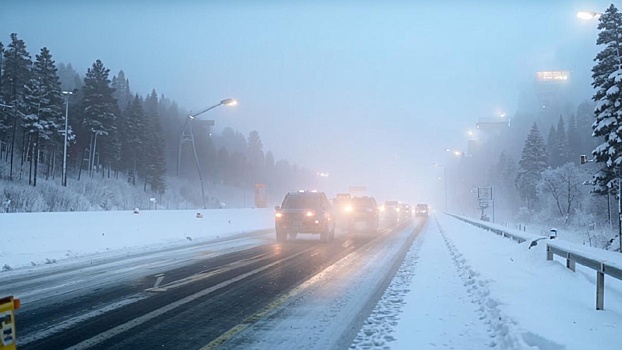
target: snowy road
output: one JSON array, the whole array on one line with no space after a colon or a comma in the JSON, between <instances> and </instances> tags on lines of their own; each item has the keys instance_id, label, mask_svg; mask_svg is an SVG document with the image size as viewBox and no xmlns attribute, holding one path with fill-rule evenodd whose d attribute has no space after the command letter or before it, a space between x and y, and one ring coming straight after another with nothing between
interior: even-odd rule
<instances>
[{"instance_id":1,"label":"snowy road","mask_svg":"<svg viewBox=\"0 0 622 350\"><path fill-rule=\"evenodd\" d=\"M562 260L546 261L545 241L530 249L529 242L520 244L442 214L423 220L418 218L394 231L385 230L374 240L358 242L342 235L330 249L313 241L292 242L283 246L274 243L273 233L243 238L254 229L264 229L273 223L262 211L210 211L215 220L198 220L189 212L172 212L155 215L130 216L126 213L92 213L79 215L108 221L133 220L137 232L149 231L155 242L191 234L195 239L142 247L128 244L148 237L127 235L124 230L106 230L106 243L127 248L95 253L102 245L89 246L91 234L85 240L68 242L94 253L46 264L0 272L1 295L8 291L24 301L17 313L19 342L32 344L67 328L76 330L65 335L69 344L74 344L72 334L86 337L107 334L106 329L79 325L87 319L105 326L133 322L138 317L144 320L145 329L111 336L120 341L115 348L133 348L151 338L149 346L159 346L172 339L183 340L185 348L291 349L293 344L300 349L533 349L550 350L619 349L619 336L622 325L622 281L606 278L605 311L595 311L595 272L577 264L576 272L567 269ZM33 231L28 236L38 245L14 245L14 250L0 252L0 257L17 263L23 259L18 248L25 247L39 262L62 252L43 243L53 230L40 235ZM177 270L168 272L162 286L182 291L185 295L145 292L154 285L154 273L159 273L165 264ZM67 311L80 307L75 296L83 290L97 303L96 308L82 304L90 313L77 315ZM245 261L255 264L256 278L232 268ZM180 265L218 257L207 271L201 264L177 269ZM84 225L62 228L68 237L81 237L76 232L84 232ZM226 281L239 281L240 288L212 291ZM39 215L16 215L9 218L25 219L37 226ZM620 261L618 254L594 250L608 261ZM48 297L54 312L38 313L37 307L46 303ZM117 300L119 295L139 295L109 306L105 300ZM284 265L279 255L291 249L295 255ZM185 331L171 338L169 325L178 325ZM0 237L9 244L19 241L17 233ZM210 281L213 268L222 273L219 281ZM114 287L103 295L99 289L102 282ZM113 271L119 271L124 283L114 283ZM228 230L214 228L213 222L222 222ZM91 335L80 334L78 327L89 328ZM101 342L98 348L111 348L111 342ZM249 246L264 246L259 251L247 250ZM152 316L175 307L176 312ZM275 258L267 265L261 265L270 255ZM248 251L241 255L234 252L243 249ZM62 278L52 282L58 272ZM68 316L75 324L67 325ZM312 263L314 267L301 274Z\"/></svg>"}]
</instances>

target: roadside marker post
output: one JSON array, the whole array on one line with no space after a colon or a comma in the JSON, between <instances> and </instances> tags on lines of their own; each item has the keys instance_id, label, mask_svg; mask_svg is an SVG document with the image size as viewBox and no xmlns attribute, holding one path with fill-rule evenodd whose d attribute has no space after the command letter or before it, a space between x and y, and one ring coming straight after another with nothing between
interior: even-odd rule
<instances>
[{"instance_id":1,"label":"roadside marker post","mask_svg":"<svg viewBox=\"0 0 622 350\"><path fill-rule=\"evenodd\" d=\"M20 308L20 299L15 299L12 295L7 297L0 298L0 350L16 350L15 316L14 310Z\"/></svg>"}]
</instances>

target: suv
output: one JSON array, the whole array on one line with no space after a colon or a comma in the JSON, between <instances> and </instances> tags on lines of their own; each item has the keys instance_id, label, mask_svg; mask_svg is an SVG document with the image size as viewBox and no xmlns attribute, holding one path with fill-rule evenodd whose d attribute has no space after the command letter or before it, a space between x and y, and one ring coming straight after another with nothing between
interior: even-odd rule
<instances>
[{"instance_id":1,"label":"suv","mask_svg":"<svg viewBox=\"0 0 622 350\"><path fill-rule=\"evenodd\" d=\"M352 198L350 203L351 207L348 227L348 231L352 232L357 229L359 223L365 223L365 231L375 232L377 231L379 218L378 211L378 205L374 197L362 196L364 197L356 197Z\"/></svg>"},{"instance_id":2,"label":"suv","mask_svg":"<svg viewBox=\"0 0 622 350\"><path fill-rule=\"evenodd\" d=\"M324 192L310 191L299 191L297 192L289 192L285 197L281 206L275 207L275 221L276 237L278 242L282 242L286 241L288 234L291 238L295 238L297 233L304 233L319 234L322 241L326 242L334 240L335 224L331 203Z\"/></svg>"},{"instance_id":3,"label":"suv","mask_svg":"<svg viewBox=\"0 0 622 350\"><path fill-rule=\"evenodd\" d=\"M424 216L429 216L429 209L427 204L417 204L415 210L415 216L419 217Z\"/></svg>"},{"instance_id":4,"label":"suv","mask_svg":"<svg viewBox=\"0 0 622 350\"><path fill-rule=\"evenodd\" d=\"M384 217L385 220L388 225L395 225L399 223L400 218L399 211L400 213L400 208L399 201L385 201L385 203L383 207Z\"/></svg>"}]
</instances>

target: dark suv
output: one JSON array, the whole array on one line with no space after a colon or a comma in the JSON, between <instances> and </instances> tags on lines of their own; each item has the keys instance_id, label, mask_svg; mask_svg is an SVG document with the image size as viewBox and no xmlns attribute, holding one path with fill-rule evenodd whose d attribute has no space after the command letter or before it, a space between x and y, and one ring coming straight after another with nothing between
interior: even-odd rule
<instances>
[{"instance_id":1,"label":"dark suv","mask_svg":"<svg viewBox=\"0 0 622 350\"><path fill-rule=\"evenodd\" d=\"M377 201L372 197L365 196L361 197L355 197L351 199L350 204L351 206L348 230L352 232L360 228L360 223L364 223L366 231L375 232L377 231L379 218Z\"/></svg>"},{"instance_id":2,"label":"dark suv","mask_svg":"<svg viewBox=\"0 0 622 350\"><path fill-rule=\"evenodd\" d=\"M415 216L420 217L425 216L425 217L429 216L429 209L427 204L417 204L415 210Z\"/></svg>"},{"instance_id":3,"label":"dark suv","mask_svg":"<svg viewBox=\"0 0 622 350\"><path fill-rule=\"evenodd\" d=\"M295 238L298 233L320 234L321 240L325 242L332 241L334 237L335 228L334 215L331 204L325 193L314 191L301 191L297 192L289 192L285 197L281 206L275 207L275 221L276 237L278 242L282 242L286 241L288 234L290 238Z\"/></svg>"}]
</instances>

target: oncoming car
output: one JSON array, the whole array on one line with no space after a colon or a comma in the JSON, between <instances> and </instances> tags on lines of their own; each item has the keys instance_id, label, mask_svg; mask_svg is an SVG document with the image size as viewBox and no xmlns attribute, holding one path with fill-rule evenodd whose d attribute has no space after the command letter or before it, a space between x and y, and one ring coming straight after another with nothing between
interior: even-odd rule
<instances>
[{"instance_id":1,"label":"oncoming car","mask_svg":"<svg viewBox=\"0 0 622 350\"><path fill-rule=\"evenodd\" d=\"M319 234L322 241L327 242L334 240L335 224L331 203L324 192L310 191L299 191L286 194L281 206L275 207L275 222L276 238L278 242L285 242L288 237L293 239L299 233Z\"/></svg>"}]
</instances>

